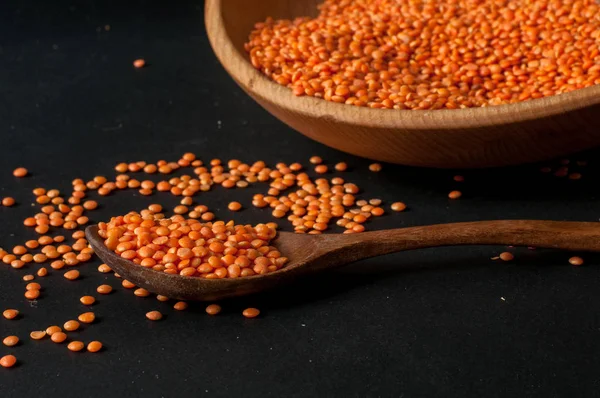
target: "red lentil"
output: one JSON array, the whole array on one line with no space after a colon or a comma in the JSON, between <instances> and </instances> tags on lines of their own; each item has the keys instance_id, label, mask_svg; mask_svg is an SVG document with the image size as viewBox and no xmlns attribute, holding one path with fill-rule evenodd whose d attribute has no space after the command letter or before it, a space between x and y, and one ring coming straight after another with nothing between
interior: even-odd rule
<instances>
[{"instance_id":1,"label":"red lentil","mask_svg":"<svg viewBox=\"0 0 600 398\"><path fill-rule=\"evenodd\" d=\"M151 294L147 290L142 288L139 288L134 291L134 295L135 295L139 297L147 297Z\"/></svg>"},{"instance_id":2,"label":"red lentil","mask_svg":"<svg viewBox=\"0 0 600 398\"><path fill-rule=\"evenodd\" d=\"M15 319L19 314L19 311L14 309L8 309L3 311L3 317L9 320Z\"/></svg>"},{"instance_id":3,"label":"red lentil","mask_svg":"<svg viewBox=\"0 0 600 398\"><path fill-rule=\"evenodd\" d=\"M28 174L28 170L27 169L23 167L18 167L20 168L16 168L13 172L13 176L21 178L24 177Z\"/></svg>"},{"instance_id":4,"label":"red lentil","mask_svg":"<svg viewBox=\"0 0 600 398\"><path fill-rule=\"evenodd\" d=\"M14 205L15 203L15 199L11 197L6 197L2 199L2 205L8 207L10 207Z\"/></svg>"},{"instance_id":5,"label":"red lentil","mask_svg":"<svg viewBox=\"0 0 600 398\"><path fill-rule=\"evenodd\" d=\"M72 270L65 272L63 276L67 279L70 280L74 280L78 279L80 275L79 271L75 270Z\"/></svg>"},{"instance_id":6,"label":"red lentil","mask_svg":"<svg viewBox=\"0 0 600 398\"><path fill-rule=\"evenodd\" d=\"M3 339L3 344L6 346L11 347L16 345L19 343L19 339L17 336L11 335L12 336L7 336L7 337Z\"/></svg>"},{"instance_id":7,"label":"red lentil","mask_svg":"<svg viewBox=\"0 0 600 398\"><path fill-rule=\"evenodd\" d=\"M87 312L79 315L78 318L79 322L89 324L95 321L95 314L92 312Z\"/></svg>"},{"instance_id":8,"label":"red lentil","mask_svg":"<svg viewBox=\"0 0 600 398\"><path fill-rule=\"evenodd\" d=\"M27 299L32 300L33 300L37 299L40 295L40 291L38 290L27 290L24 295Z\"/></svg>"},{"instance_id":9,"label":"red lentil","mask_svg":"<svg viewBox=\"0 0 600 398\"><path fill-rule=\"evenodd\" d=\"M56 332L51 335L50 336L51 340L56 343L62 343L67 339L67 335L63 332Z\"/></svg>"},{"instance_id":10,"label":"red lentil","mask_svg":"<svg viewBox=\"0 0 600 398\"><path fill-rule=\"evenodd\" d=\"M151 311L147 313L146 312L146 316L149 320L156 321L162 319L163 315L158 311Z\"/></svg>"},{"instance_id":11,"label":"red lentil","mask_svg":"<svg viewBox=\"0 0 600 398\"><path fill-rule=\"evenodd\" d=\"M98 267L98 271L102 273L108 273L112 271L112 269L106 264L102 264Z\"/></svg>"},{"instance_id":12,"label":"red lentil","mask_svg":"<svg viewBox=\"0 0 600 398\"><path fill-rule=\"evenodd\" d=\"M89 343L87 347L88 352L92 352L93 353L97 352L101 350L103 346L101 342L97 341L93 341Z\"/></svg>"},{"instance_id":13,"label":"red lentil","mask_svg":"<svg viewBox=\"0 0 600 398\"><path fill-rule=\"evenodd\" d=\"M180 301L176 303L175 303L173 307L175 309L180 311L184 310L188 308L188 304L186 302Z\"/></svg>"},{"instance_id":14,"label":"red lentil","mask_svg":"<svg viewBox=\"0 0 600 398\"><path fill-rule=\"evenodd\" d=\"M80 302L85 305L90 306L88 305L93 305L95 302L95 298L92 296L84 296L80 298Z\"/></svg>"},{"instance_id":15,"label":"red lentil","mask_svg":"<svg viewBox=\"0 0 600 398\"><path fill-rule=\"evenodd\" d=\"M158 301L164 302L169 300L169 298L165 296L161 295L157 295L157 297L156 297Z\"/></svg>"},{"instance_id":16,"label":"red lentil","mask_svg":"<svg viewBox=\"0 0 600 398\"><path fill-rule=\"evenodd\" d=\"M32 331L30 334L31 339L38 340L39 340L45 337L46 336L46 332L44 331Z\"/></svg>"},{"instance_id":17,"label":"red lentil","mask_svg":"<svg viewBox=\"0 0 600 398\"><path fill-rule=\"evenodd\" d=\"M1 358L0 359L0 366L4 367L5 368L10 368L14 366L16 364L17 360L15 356L13 355L6 355Z\"/></svg>"},{"instance_id":18,"label":"red lentil","mask_svg":"<svg viewBox=\"0 0 600 398\"><path fill-rule=\"evenodd\" d=\"M127 280L123 280L122 283L123 288L132 289L136 287L136 285L131 282Z\"/></svg>"},{"instance_id":19,"label":"red lentil","mask_svg":"<svg viewBox=\"0 0 600 398\"><path fill-rule=\"evenodd\" d=\"M46 329L46 334L50 336L51 336L56 333L61 332L62 330L59 326L53 325L55 326L51 326Z\"/></svg>"},{"instance_id":20,"label":"red lentil","mask_svg":"<svg viewBox=\"0 0 600 398\"><path fill-rule=\"evenodd\" d=\"M230 202L228 206L228 209L232 211L239 211L242 207L242 205L238 202L237 202L233 201L235 202Z\"/></svg>"},{"instance_id":21,"label":"red lentil","mask_svg":"<svg viewBox=\"0 0 600 398\"><path fill-rule=\"evenodd\" d=\"M508 252L504 252L499 255L499 258L504 261L510 261L514 259L514 255L512 253Z\"/></svg>"},{"instance_id":22,"label":"red lentil","mask_svg":"<svg viewBox=\"0 0 600 398\"><path fill-rule=\"evenodd\" d=\"M144 67L146 63L144 59L136 59L133 63L134 67L139 69Z\"/></svg>"},{"instance_id":23,"label":"red lentil","mask_svg":"<svg viewBox=\"0 0 600 398\"><path fill-rule=\"evenodd\" d=\"M402 202L396 202L391 205L391 208L393 211L400 212L404 211L406 209L406 205Z\"/></svg>"},{"instance_id":24,"label":"red lentil","mask_svg":"<svg viewBox=\"0 0 600 398\"><path fill-rule=\"evenodd\" d=\"M381 171L382 167L381 164L377 163L374 163L369 165L369 170L373 172L377 172Z\"/></svg>"},{"instance_id":25,"label":"red lentil","mask_svg":"<svg viewBox=\"0 0 600 398\"><path fill-rule=\"evenodd\" d=\"M327 173L328 169L329 168L325 165L317 165L315 168L315 172L319 174L322 174Z\"/></svg>"},{"instance_id":26,"label":"red lentil","mask_svg":"<svg viewBox=\"0 0 600 398\"><path fill-rule=\"evenodd\" d=\"M579 266L583 265L584 261L581 257L574 256L574 257L569 258L569 263L574 266Z\"/></svg>"},{"instance_id":27,"label":"red lentil","mask_svg":"<svg viewBox=\"0 0 600 398\"><path fill-rule=\"evenodd\" d=\"M39 242L36 240L30 240L26 242L25 245L27 248L34 249L38 247L39 247Z\"/></svg>"},{"instance_id":28,"label":"red lentil","mask_svg":"<svg viewBox=\"0 0 600 398\"><path fill-rule=\"evenodd\" d=\"M242 313L244 317L249 318L253 318L257 317L260 313L260 312L258 309L254 308L246 308Z\"/></svg>"},{"instance_id":29,"label":"red lentil","mask_svg":"<svg viewBox=\"0 0 600 398\"><path fill-rule=\"evenodd\" d=\"M65 322L63 326L64 330L69 331L75 331L79 329L80 325L80 323L74 320L70 320L66 322Z\"/></svg>"},{"instance_id":30,"label":"red lentil","mask_svg":"<svg viewBox=\"0 0 600 398\"><path fill-rule=\"evenodd\" d=\"M449 198L452 199L457 199L461 197L462 196L462 192L455 190L456 191L451 191L448 195Z\"/></svg>"},{"instance_id":31,"label":"red lentil","mask_svg":"<svg viewBox=\"0 0 600 398\"><path fill-rule=\"evenodd\" d=\"M344 162L339 162L341 163L337 163L334 168L338 171L346 171L347 169L347 164Z\"/></svg>"},{"instance_id":32,"label":"red lentil","mask_svg":"<svg viewBox=\"0 0 600 398\"><path fill-rule=\"evenodd\" d=\"M207 314L212 315L216 315L221 312L221 306L217 304L210 304L212 305L208 305L205 310Z\"/></svg>"},{"instance_id":33,"label":"red lentil","mask_svg":"<svg viewBox=\"0 0 600 398\"><path fill-rule=\"evenodd\" d=\"M71 341L67 346L67 347L70 351L77 352L81 351L85 346L83 342L79 341Z\"/></svg>"},{"instance_id":34,"label":"red lentil","mask_svg":"<svg viewBox=\"0 0 600 398\"><path fill-rule=\"evenodd\" d=\"M103 294L109 294L111 293L113 289L112 286L104 284L99 286L98 285L97 291L98 293Z\"/></svg>"}]
</instances>

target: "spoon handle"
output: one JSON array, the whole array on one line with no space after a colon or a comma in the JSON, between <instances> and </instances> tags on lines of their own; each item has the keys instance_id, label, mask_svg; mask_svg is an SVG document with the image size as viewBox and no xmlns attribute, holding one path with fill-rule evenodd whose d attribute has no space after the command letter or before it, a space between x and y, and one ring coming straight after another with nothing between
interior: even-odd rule
<instances>
[{"instance_id":1,"label":"spoon handle","mask_svg":"<svg viewBox=\"0 0 600 398\"><path fill-rule=\"evenodd\" d=\"M386 230L338 236L324 248L333 254L329 259L331 265L339 265L367 258L401 251L442 246L469 245L508 245L583 251L600 251L600 222L571 222L524 220L497 220L434 225Z\"/></svg>"}]
</instances>

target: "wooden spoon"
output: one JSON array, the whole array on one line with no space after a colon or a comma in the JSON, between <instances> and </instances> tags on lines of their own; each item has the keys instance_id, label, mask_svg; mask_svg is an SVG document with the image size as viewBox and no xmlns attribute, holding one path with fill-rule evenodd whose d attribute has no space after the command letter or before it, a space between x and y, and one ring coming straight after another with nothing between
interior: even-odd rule
<instances>
[{"instance_id":1,"label":"wooden spoon","mask_svg":"<svg viewBox=\"0 0 600 398\"><path fill-rule=\"evenodd\" d=\"M497 166L544 160L562 156L600 144L600 85L578 90L570 93L508 105L455 110L436 110L430 111L373 109L334 103L310 97L295 97L289 88L276 84L257 71L250 63L244 45L255 23L264 21L268 16L291 19L300 16L316 16L317 6L323 0L206 0L205 19L208 36L214 51L224 67L242 89L274 116L301 133L328 146L353 154L377 160L410 165L447 168L452 167L480 167Z\"/></svg>"},{"instance_id":2,"label":"wooden spoon","mask_svg":"<svg viewBox=\"0 0 600 398\"><path fill-rule=\"evenodd\" d=\"M289 264L277 272L243 278L210 280L201 278L167 274L143 267L121 257L107 248L99 235L97 225L86 228L86 236L96 254L118 274L137 285L155 293L182 300L216 300L259 292L282 285L301 276L337 267L367 258L401 251L442 246L467 245L508 245L588 251L600 251L600 223L518 220L514 221L486 221L436 225L377 231L357 234L335 234L313 235L280 232L274 243L278 250L290 259Z\"/></svg>"}]
</instances>

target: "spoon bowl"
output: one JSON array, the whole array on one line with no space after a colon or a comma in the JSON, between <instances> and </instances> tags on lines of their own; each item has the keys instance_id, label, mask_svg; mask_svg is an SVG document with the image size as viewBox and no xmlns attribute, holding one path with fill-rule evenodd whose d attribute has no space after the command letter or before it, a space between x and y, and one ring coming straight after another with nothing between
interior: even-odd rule
<instances>
[{"instance_id":1,"label":"spoon bowl","mask_svg":"<svg viewBox=\"0 0 600 398\"><path fill-rule=\"evenodd\" d=\"M103 240L98 234L98 226L89 226L86 230L86 237L97 255L116 272L129 281L152 292L176 299L210 301L260 292L284 285L300 277L341 266L363 259L401 251L442 246L465 245L502 245L531 246L569 250L600 251L600 223L516 220L517 221L485 221L435 225L368 232L357 234L334 234L314 235L280 232L273 243L290 261L284 268L271 273L240 278L209 279L168 274L143 267L123 258L106 247Z\"/></svg>"},{"instance_id":2,"label":"spoon bowl","mask_svg":"<svg viewBox=\"0 0 600 398\"><path fill-rule=\"evenodd\" d=\"M328 146L356 155L385 162L442 168L474 168L509 165L551 159L600 145L600 86L594 86L564 94L507 105L453 110L383 110L339 104L311 97L295 97L289 88L274 83L252 66L243 47L255 23L263 21L269 16L288 19L300 16L316 16L319 0L206 0L205 19L208 36L214 51L225 69L243 90L274 116L301 133Z\"/></svg>"}]
</instances>

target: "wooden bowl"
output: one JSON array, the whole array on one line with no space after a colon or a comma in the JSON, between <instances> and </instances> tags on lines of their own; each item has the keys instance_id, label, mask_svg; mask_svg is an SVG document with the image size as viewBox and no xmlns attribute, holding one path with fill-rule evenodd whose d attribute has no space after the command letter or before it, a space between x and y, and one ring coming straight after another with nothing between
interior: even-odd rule
<instances>
[{"instance_id":1,"label":"wooden bowl","mask_svg":"<svg viewBox=\"0 0 600 398\"><path fill-rule=\"evenodd\" d=\"M316 5L322 0L206 0L205 19L209 40L220 62L241 88L278 119L305 135L328 146L356 155L376 160L409 165L445 168L469 168L499 166L546 160L600 145L600 85L565 94L508 105L454 110L436 110L430 111L373 109L334 103L311 97L295 97L289 88L278 85L252 67L243 46L256 22L263 21L269 16L277 18L317 15Z\"/></svg>"}]
</instances>

